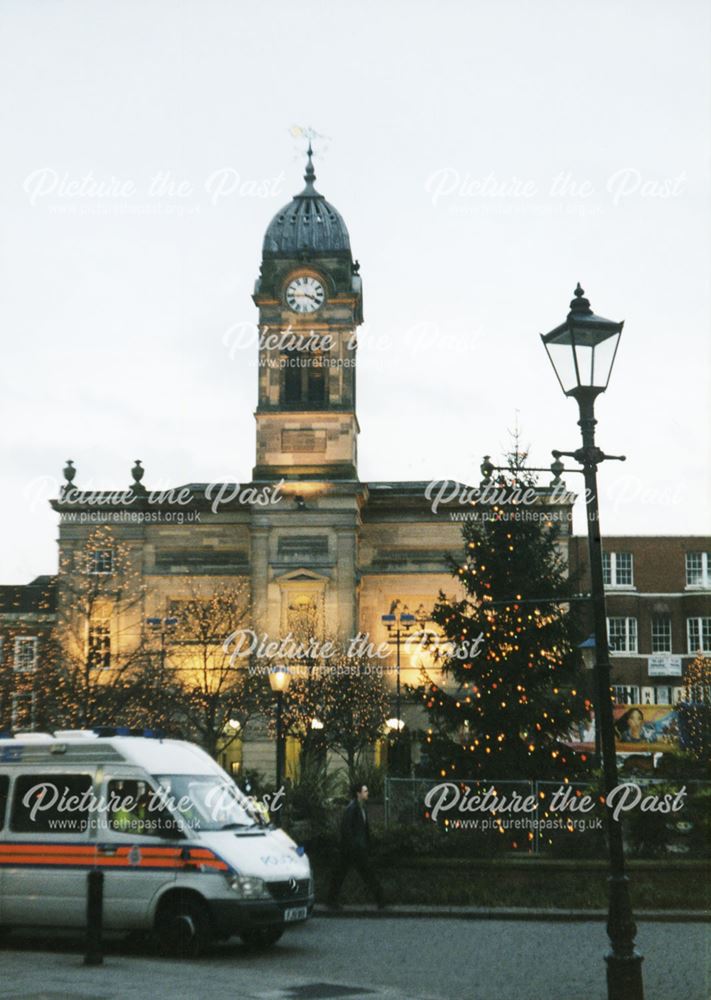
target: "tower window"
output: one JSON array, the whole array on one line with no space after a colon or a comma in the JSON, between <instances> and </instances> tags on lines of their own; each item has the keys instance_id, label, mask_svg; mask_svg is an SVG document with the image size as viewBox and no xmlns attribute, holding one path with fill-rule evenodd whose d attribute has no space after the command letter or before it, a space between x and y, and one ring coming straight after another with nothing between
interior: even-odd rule
<instances>
[{"instance_id":1,"label":"tower window","mask_svg":"<svg viewBox=\"0 0 711 1000\"><path fill-rule=\"evenodd\" d=\"M324 407L327 401L326 374L323 357L320 353L308 351L283 351L281 358L282 380L282 400L284 404L295 406Z\"/></svg>"}]
</instances>

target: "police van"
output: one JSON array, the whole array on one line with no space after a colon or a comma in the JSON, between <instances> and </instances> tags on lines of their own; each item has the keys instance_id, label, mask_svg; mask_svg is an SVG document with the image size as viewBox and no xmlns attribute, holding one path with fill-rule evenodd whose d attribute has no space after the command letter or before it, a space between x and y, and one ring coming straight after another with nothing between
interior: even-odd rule
<instances>
[{"instance_id":1,"label":"police van","mask_svg":"<svg viewBox=\"0 0 711 1000\"><path fill-rule=\"evenodd\" d=\"M41 927L83 928L87 922L87 874L94 869L103 872L103 928L108 931L151 931L166 954L197 956L212 939L224 939L237 934L250 946L263 947L276 943L285 929L308 919L315 902L309 858L286 833L270 824L220 767L201 748L184 741L120 735L103 736L91 731L58 731L53 734L20 734L0 740L0 928Z\"/></svg>"}]
</instances>

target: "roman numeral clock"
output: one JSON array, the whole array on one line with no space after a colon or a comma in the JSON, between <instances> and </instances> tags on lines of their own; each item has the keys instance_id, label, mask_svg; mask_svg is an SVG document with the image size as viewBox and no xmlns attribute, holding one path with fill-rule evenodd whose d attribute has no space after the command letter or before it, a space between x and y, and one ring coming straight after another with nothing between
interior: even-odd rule
<instances>
[{"instance_id":1,"label":"roman numeral clock","mask_svg":"<svg viewBox=\"0 0 711 1000\"><path fill-rule=\"evenodd\" d=\"M286 290L286 300L289 308L298 313L312 313L319 309L324 302L325 294L324 287L319 279L311 275L302 275L292 279L288 284Z\"/></svg>"}]
</instances>

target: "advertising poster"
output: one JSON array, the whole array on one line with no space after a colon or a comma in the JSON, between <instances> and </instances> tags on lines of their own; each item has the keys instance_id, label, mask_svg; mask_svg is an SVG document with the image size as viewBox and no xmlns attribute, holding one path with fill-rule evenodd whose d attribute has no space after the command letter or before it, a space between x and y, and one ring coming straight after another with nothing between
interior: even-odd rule
<instances>
[{"instance_id":1,"label":"advertising poster","mask_svg":"<svg viewBox=\"0 0 711 1000\"><path fill-rule=\"evenodd\" d=\"M678 745L678 729L676 712L671 705L620 705L614 707L616 746L617 752L661 752L668 751Z\"/></svg>"},{"instance_id":2,"label":"advertising poster","mask_svg":"<svg viewBox=\"0 0 711 1000\"><path fill-rule=\"evenodd\" d=\"M667 752L679 745L677 714L673 706L667 705L638 705L613 705L613 711L615 738L615 748L618 753L652 753ZM591 711L589 720L576 725L571 736L570 745L577 750L589 751L595 748L595 713Z\"/></svg>"}]
</instances>

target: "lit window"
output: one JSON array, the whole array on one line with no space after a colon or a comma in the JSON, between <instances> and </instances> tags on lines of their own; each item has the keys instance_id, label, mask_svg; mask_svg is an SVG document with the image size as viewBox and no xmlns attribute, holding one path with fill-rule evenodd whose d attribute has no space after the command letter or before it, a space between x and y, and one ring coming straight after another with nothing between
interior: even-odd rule
<instances>
[{"instance_id":1,"label":"lit window","mask_svg":"<svg viewBox=\"0 0 711 1000\"><path fill-rule=\"evenodd\" d=\"M91 574L111 574L113 571L113 549L96 549L89 553L88 560L88 572Z\"/></svg>"},{"instance_id":2,"label":"lit window","mask_svg":"<svg viewBox=\"0 0 711 1000\"><path fill-rule=\"evenodd\" d=\"M707 654L711 653L711 617L692 617L687 619L688 654L694 654L701 652Z\"/></svg>"},{"instance_id":3,"label":"lit window","mask_svg":"<svg viewBox=\"0 0 711 1000\"><path fill-rule=\"evenodd\" d=\"M92 622L89 629L88 646L88 661L90 669L107 669L111 667L110 624L106 621Z\"/></svg>"},{"instance_id":4,"label":"lit window","mask_svg":"<svg viewBox=\"0 0 711 1000\"><path fill-rule=\"evenodd\" d=\"M14 670L20 672L27 672L35 670L37 663L37 646L38 642L37 637L18 637L15 639L14 652Z\"/></svg>"},{"instance_id":5,"label":"lit window","mask_svg":"<svg viewBox=\"0 0 711 1000\"><path fill-rule=\"evenodd\" d=\"M664 653L672 651L672 642L671 619L669 615L653 615L651 629L651 648L653 653Z\"/></svg>"},{"instance_id":6,"label":"lit window","mask_svg":"<svg viewBox=\"0 0 711 1000\"><path fill-rule=\"evenodd\" d=\"M613 587L633 586L633 558L631 553L622 552L603 553L603 580L605 585Z\"/></svg>"},{"instance_id":7,"label":"lit window","mask_svg":"<svg viewBox=\"0 0 711 1000\"><path fill-rule=\"evenodd\" d=\"M686 563L686 582L687 586L700 587L711 587L711 554L707 552L688 552L685 557Z\"/></svg>"},{"instance_id":8,"label":"lit window","mask_svg":"<svg viewBox=\"0 0 711 1000\"><path fill-rule=\"evenodd\" d=\"M620 653L637 653L637 619L632 617L611 617L607 619L608 633L608 640L611 652Z\"/></svg>"}]
</instances>

